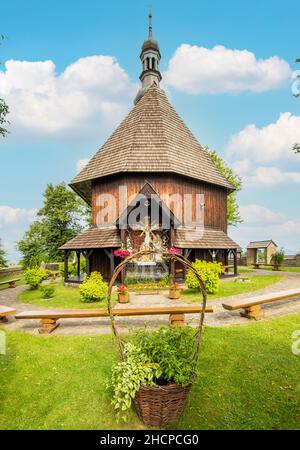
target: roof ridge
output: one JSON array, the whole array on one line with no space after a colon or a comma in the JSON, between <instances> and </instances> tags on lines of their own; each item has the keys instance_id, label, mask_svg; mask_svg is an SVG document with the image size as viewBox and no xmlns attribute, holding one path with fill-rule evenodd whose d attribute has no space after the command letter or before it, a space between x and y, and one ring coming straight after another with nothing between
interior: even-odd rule
<instances>
[{"instance_id":1,"label":"roof ridge","mask_svg":"<svg viewBox=\"0 0 300 450\"><path fill-rule=\"evenodd\" d=\"M189 127L184 121L170 102L164 90L161 89L161 91L170 108L180 122L188 133L194 142L208 162L210 164L211 164L222 177L224 181L230 184L225 176L216 165L212 159L211 158L208 152L199 142Z\"/></svg>"}]
</instances>

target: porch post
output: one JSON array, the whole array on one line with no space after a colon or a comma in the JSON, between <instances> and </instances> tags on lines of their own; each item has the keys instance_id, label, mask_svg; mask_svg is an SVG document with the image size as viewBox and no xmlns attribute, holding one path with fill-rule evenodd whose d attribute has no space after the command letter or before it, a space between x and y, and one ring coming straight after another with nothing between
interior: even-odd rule
<instances>
[{"instance_id":1,"label":"porch post","mask_svg":"<svg viewBox=\"0 0 300 450\"><path fill-rule=\"evenodd\" d=\"M77 274L78 280L79 282L80 274L80 252L81 254L80 250L78 251L76 251L77 259Z\"/></svg>"},{"instance_id":2,"label":"porch post","mask_svg":"<svg viewBox=\"0 0 300 450\"><path fill-rule=\"evenodd\" d=\"M108 249L104 249L105 254L106 254L110 261L110 276L112 277L115 267L114 260L114 252L113 254L114 250L113 249L107 250Z\"/></svg>"},{"instance_id":3,"label":"porch post","mask_svg":"<svg viewBox=\"0 0 300 450\"><path fill-rule=\"evenodd\" d=\"M175 236L174 229L174 225L175 224L171 223L170 228L170 247L174 246L174 240ZM175 261L173 260L171 260L170 265L170 273L173 278L174 282L175 280Z\"/></svg>"},{"instance_id":4,"label":"porch post","mask_svg":"<svg viewBox=\"0 0 300 450\"><path fill-rule=\"evenodd\" d=\"M234 276L237 276L238 274L237 258L237 249L235 249L233 250L234 260Z\"/></svg>"},{"instance_id":5,"label":"porch post","mask_svg":"<svg viewBox=\"0 0 300 450\"><path fill-rule=\"evenodd\" d=\"M70 252L69 250L65 250L64 255L64 282L67 282L68 280L68 259Z\"/></svg>"},{"instance_id":6,"label":"porch post","mask_svg":"<svg viewBox=\"0 0 300 450\"><path fill-rule=\"evenodd\" d=\"M126 243L126 240L125 229L121 228L120 231L120 235L122 246L123 248ZM121 272L120 277L121 275L121 283L123 284L125 280L125 276L126 272L124 271L127 269L122 269Z\"/></svg>"},{"instance_id":7,"label":"porch post","mask_svg":"<svg viewBox=\"0 0 300 450\"><path fill-rule=\"evenodd\" d=\"M83 252L83 254L86 260L86 273L89 277L90 273L90 257L93 251L94 250L87 250Z\"/></svg>"}]
</instances>

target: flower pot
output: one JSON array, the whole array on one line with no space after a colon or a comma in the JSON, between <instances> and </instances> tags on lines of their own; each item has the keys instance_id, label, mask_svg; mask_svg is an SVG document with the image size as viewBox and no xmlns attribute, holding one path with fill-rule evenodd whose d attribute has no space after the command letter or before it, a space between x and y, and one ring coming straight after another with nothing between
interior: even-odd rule
<instances>
[{"instance_id":1,"label":"flower pot","mask_svg":"<svg viewBox=\"0 0 300 450\"><path fill-rule=\"evenodd\" d=\"M169 298L172 299L178 299L180 298L181 290L180 288L170 288L169 293Z\"/></svg>"},{"instance_id":2,"label":"flower pot","mask_svg":"<svg viewBox=\"0 0 300 450\"><path fill-rule=\"evenodd\" d=\"M146 426L162 428L168 426L180 416L184 408L187 396L191 386L182 387L172 383L167 385L161 386L156 385L154 386L141 386L134 399L134 404L139 418L143 421Z\"/></svg>"},{"instance_id":3,"label":"flower pot","mask_svg":"<svg viewBox=\"0 0 300 450\"><path fill-rule=\"evenodd\" d=\"M128 292L120 293L119 291L118 296L118 302L121 303L128 303L129 301L129 294Z\"/></svg>"}]
</instances>

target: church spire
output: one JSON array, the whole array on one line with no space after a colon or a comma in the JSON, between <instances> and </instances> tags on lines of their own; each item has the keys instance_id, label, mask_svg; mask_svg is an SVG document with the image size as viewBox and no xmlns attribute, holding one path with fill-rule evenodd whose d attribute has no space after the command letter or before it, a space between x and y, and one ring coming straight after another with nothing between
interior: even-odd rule
<instances>
[{"instance_id":1,"label":"church spire","mask_svg":"<svg viewBox=\"0 0 300 450\"><path fill-rule=\"evenodd\" d=\"M149 21L149 25L148 40L150 40L151 42L152 38L152 14L150 10L148 15Z\"/></svg>"},{"instance_id":2,"label":"church spire","mask_svg":"<svg viewBox=\"0 0 300 450\"><path fill-rule=\"evenodd\" d=\"M159 64L161 57L158 42L155 40L153 40L152 31L152 14L150 11L148 15L149 20L148 39L144 41L141 52L140 57L142 64L142 72L140 76L140 79L142 83L142 86L136 98L135 103L140 99L146 89L148 89L154 82L158 87L162 78L159 69Z\"/></svg>"}]
</instances>

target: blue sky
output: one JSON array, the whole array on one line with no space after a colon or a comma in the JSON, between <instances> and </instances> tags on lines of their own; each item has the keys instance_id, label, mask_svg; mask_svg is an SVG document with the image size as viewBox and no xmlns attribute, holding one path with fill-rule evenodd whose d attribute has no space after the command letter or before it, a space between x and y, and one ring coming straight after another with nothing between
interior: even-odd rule
<instances>
[{"instance_id":1,"label":"blue sky","mask_svg":"<svg viewBox=\"0 0 300 450\"><path fill-rule=\"evenodd\" d=\"M300 100L293 97L291 91L291 73L298 68L294 58L300 57L299 37L297 33L300 10L299 2L293 0L281 1L272 0L254 1L213 0L209 2L156 0L152 2L154 37L159 40L162 58L163 85L178 112L202 144L215 149L244 176L244 190L238 195L245 223L229 232L244 247L249 240L272 238L289 253L300 251L300 214L299 209L300 157L292 154L291 147L300 137ZM139 81L140 66L139 55L140 47L147 34L147 2L131 0L124 1L10 1L1 6L2 21L0 32L8 37L0 47L0 94L10 106L11 134L0 142L1 165L0 190L0 236L11 260L18 258L14 242L20 239L42 202L42 193L47 182L69 182L76 173L77 167L94 154L131 107Z\"/></svg>"}]
</instances>

